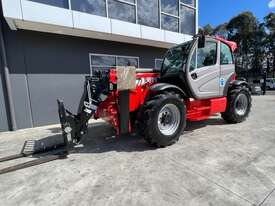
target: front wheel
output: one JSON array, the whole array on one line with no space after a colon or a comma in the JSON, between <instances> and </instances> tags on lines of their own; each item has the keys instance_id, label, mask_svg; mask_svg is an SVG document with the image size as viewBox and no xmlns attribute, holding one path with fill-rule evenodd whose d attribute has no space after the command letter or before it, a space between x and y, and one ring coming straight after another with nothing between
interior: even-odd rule
<instances>
[{"instance_id":1,"label":"front wheel","mask_svg":"<svg viewBox=\"0 0 275 206\"><path fill-rule=\"evenodd\" d=\"M245 121L249 114L251 109L251 96L247 87L242 87L229 91L229 93L227 99L227 105L226 110L223 114L222 112L222 117L226 122L231 123L239 123Z\"/></svg>"},{"instance_id":2,"label":"front wheel","mask_svg":"<svg viewBox=\"0 0 275 206\"><path fill-rule=\"evenodd\" d=\"M140 114L142 118L140 122L141 126L139 128L145 139L149 144L158 146L159 147L163 147L168 146L176 142L181 134L186 124L186 111L184 102L177 94L169 93L163 93L165 94L160 94L152 98L146 102Z\"/></svg>"}]
</instances>

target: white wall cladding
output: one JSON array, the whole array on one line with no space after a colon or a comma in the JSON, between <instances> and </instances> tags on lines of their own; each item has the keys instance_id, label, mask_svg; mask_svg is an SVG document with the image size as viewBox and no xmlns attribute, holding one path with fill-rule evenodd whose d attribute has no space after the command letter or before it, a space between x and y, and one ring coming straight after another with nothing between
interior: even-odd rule
<instances>
[{"instance_id":1,"label":"white wall cladding","mask_svg":"<svg viewBox=\"0 0 275 206\"><path fill-rule=\"evenodd\" d=\"M73 15L74 28L77 29L89 30L94 31L106 33L111 33L111 19L110 19L103 17L89 14L81 12L76 11L72 11Z\"/></svg>"},{"instance_id":2,"label":"white wall cladding","mask_svg":"<svg viewBox=\"0 0 275 206\"><path fill-rule=\"evenodd\" d=\"M23 20L26 21L30 21L42 23L47 24L64 26L65 27L73 27L72 11L70 10L44 4L34 2L26 0L21 0L22 8Z\"/></svg>"},{"instance_id":3,"label":"white wall cladding","mask_svg":"<svg viewBox=\"0 0 275 206\"><path fill-rule=\"evenodd\" d=\"M183 42L189 40L191 36L179 33L164 30L123 21L99 16L63 8L48 5L27 0L2 0L4 17L5 17L11 29L21 28L22 29L29 29L43 32L48 31L54 33L79 36L94 38L98 38L102 39L125 42L143 45L147 45L166 48ZM83 32L85 32L85 36L82 36ZM33 26L24 26L31 24ZM86 34L90 32L90 35Z\"/></svg>"},{"instance_id":4,"label":"white wall cladding","mask_svg":"<svg viewBox=\"0 0 275 206\"><path fill-rule=\"evenodd\" d=\"M118 20L112 19L111 20L112 34L115 34L125 36L133 37L137 38L141 38L141 36L140 25L132 23L130 23Z\"/></svg>"}]
</instances>

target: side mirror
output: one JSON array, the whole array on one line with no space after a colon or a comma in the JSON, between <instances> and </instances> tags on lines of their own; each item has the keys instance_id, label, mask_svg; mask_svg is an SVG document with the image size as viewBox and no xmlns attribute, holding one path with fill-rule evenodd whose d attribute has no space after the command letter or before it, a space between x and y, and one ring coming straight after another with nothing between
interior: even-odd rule
<instances>
[{"instance_id":1,"label":"side mirror","mask_svg":"<svg viewBox=\"0 0 275 206\"><path fill-rule=\"evenodd\" d=\"M205 36L203 35L201 36L199 36L198 43L198 48L204 48L205 46Z\"/></svg>"}]
</instances>

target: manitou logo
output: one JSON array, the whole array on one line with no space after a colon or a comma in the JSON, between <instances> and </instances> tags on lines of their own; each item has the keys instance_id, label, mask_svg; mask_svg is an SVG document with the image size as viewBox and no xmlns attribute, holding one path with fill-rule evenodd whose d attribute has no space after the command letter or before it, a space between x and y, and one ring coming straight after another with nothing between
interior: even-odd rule
<instances>
[{"instance_id":1,"label":"manitou logo","mask_svg":"<svg viewBox=\"0 0 275 206\"><path fill-rule=\"evenodd\" d=\"M141 78L136 80L136 85L138 86L142 86L148 83L151 84L157 82L157 78L153 77L147 77L145 78Z\"/></svg>"}]
</instances>

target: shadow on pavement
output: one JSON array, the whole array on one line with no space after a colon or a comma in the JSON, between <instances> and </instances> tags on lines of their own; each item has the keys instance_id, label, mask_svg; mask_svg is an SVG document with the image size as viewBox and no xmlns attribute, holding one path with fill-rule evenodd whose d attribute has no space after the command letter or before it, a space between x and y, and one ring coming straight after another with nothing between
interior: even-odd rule
<instances>
[{"instance_id":1,"label":"shadow on pavement","mask_svg":"<svg viewBox=\"0 0 275 206\"><path fill-rule=\"evenodd\" d=\"M141 152L149 150L156 150L157 148L149 146L144 139L134 134L116 138L115 133L111 126L106 123L100 122L102 123L95 123L89 126L88 133L84 136L80 144L71 149L68 153L103 153L112 151L123 152ZM13 166L0 169L0 174L2 174L37 165L41 164L58 159L62 159L67 157L68 152L64 145L64 141L63 137L60 133L60 127L48 129L54 134L47 137L41 139L35 140L30 140L26 141L20 153L0 158L0 162L3 162L28 156L31 156L35 158L33 160L15 165ZM186 133L191 132L199 128L211 125L217 125L224 124L224 121L219 118L221 117L215 117L205 121L188 123L186 129Z\"/></svg>"},{"instance_id":2,"label":"shadow on pavement","mask_svg":"<svg viewBox=\"0 0 275 206\"><path fill-rule=\"evenodd\" d=\"M158 149L148 145L143 138L135 134L120 137L116 137L112 126L104 122L89 124L88 134L84 135L80 144L74 147L71 153L102 153L111 151L124 152L142 152L148 150L153 150ZM41 139L33 140L29 141L33 150L38 151L49 151L52 149L57 149L62 147L64 142L63 137L60 133L61 131L59 127L47 129L52 132L52 135L46 137ZM222 125L226 123L222 120L220 116L215 116L210 119L202 121L196 122L187 122L187 126L183 134L183 135L204 127L214 125ZM52 146L56 145L56 147ZM39 156L39 154L36 155Z\"/></svg>"},{"instance_id":3,"label":"shadow on pavement","mask_svg":"<svg viewBox=\"0 0 275 206\"><path fill-rule=\"evenodd\" d=\"M217 117L216 117L209 119L196 122L187 122L187 126L185 130L185 131L192 132L196 130L197 129L199 129L207 126L216 125L223 125L227 123L219 116Z\"/></svg>"},{"instance_id":4,"label":"shadow on pavement","mask_svg":"<svg viewBox=\"0 0 275 206\"><path fill-rule=\"evenodd\" d=\"M135 134L121 137L115 137L115 133L111 125L103 122L98 123L94 123L90 125L88 130L88 134L84 135L82 139L81 144L75 147L74 152L77 153L100 153L112 151L123 152L140 152L148 150L152 150L157 149L148 145L143 138ZM196 130L207 126L216 125L221 125L225 124L224 120L219 116L215 116L210 119L202 121L196 122L187 122L187 126L184 133L194 132ZM46 142L50 139L56 138L59 143L61 138L62 141L62 134L57 135L50 136L40 140ZM60 128L49 129L54 133L60 132Z\"/></svg>"}]
</instances>

